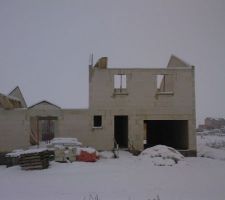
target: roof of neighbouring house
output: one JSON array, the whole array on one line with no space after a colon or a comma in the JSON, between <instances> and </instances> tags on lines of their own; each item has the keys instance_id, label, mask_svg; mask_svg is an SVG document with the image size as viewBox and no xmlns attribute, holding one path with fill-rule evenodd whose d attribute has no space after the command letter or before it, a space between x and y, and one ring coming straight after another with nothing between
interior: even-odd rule
<instances>
[{"instance_id":1,"label":"roof of neighbouring house","mask_svg":"<svg viewBox=\"0 0 225 200\"><path fill-rule=\"evenodd\" d=\"M15 97L20 100L21 103L23 107L27 107L27 105L22 93L19 87L20 86L16 86L9 94L8 96L13 97Z\"/></svg>"},{"instance_id":2,"label":"roof of neighbouring house","mask_svg":"<svg viewBox=\"0 0 225 200\"><path fill-rule=\"evenodd\" d=\"M60 109L62 108L52 103L45 100L41 101L27 108L29 109L33 108L39 105L50 105L58 109Z\"/></svg>"}]
</instances>

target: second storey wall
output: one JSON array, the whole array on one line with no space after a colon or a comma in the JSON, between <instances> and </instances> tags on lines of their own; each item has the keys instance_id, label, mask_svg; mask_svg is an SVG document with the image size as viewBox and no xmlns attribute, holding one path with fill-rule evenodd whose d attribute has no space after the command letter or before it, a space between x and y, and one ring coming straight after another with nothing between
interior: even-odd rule
<instances>
[{"instance_id":1,"label":"second storey wall","mask_svg":"<svg viewBox=\"0 0 225 200\"><path fill-rule=\"evenodd\" d=\"M118 108L137 109L145 111L147 110L151 113L156 114L195 114L194 95L194 72L191 68L183 69L113 69L102 69L94 68L91 73L90 82L90 109L111 109ZM171 76L171 81L167 83L173 85L171 86L173 94L163 95L157 94L157 82L156 78L158 74L166 74ZM125 74L127 77L127 94L120 95L114 92L114 74Z\"/></svg>"}]
</instances>

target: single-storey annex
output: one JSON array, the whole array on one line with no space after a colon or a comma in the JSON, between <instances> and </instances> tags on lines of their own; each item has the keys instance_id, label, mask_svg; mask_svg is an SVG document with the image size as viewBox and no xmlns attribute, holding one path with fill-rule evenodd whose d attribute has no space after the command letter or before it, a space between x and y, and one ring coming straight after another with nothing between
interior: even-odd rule
<instances>
[{"instance_id":1,"label":"single-storey annex","mask_svg":"<svg viewBox=\"0 0 225 200\"><path fill-rule=\"evenodd\" d=\"M99 150L112 150L116 144L121 148L141 151L145 148L159 144L167 145L175 148L187 155L196 155L196 137L195 130L196 126L195 107L195 84L194 67L188 64L177 57L172 55L169 61L167 68L108 68L107 63L107 57L100 58L94 66L89 66L89 108L85 109L64 109L47 101L43 101L28 107L18 86L8 95L0 94L0 152L6 152L18 148L26 148L32 144L36 144L42 141L48 141L54 137L75 137L85 145L94 147Z\"/></svg>"}]
</instances>

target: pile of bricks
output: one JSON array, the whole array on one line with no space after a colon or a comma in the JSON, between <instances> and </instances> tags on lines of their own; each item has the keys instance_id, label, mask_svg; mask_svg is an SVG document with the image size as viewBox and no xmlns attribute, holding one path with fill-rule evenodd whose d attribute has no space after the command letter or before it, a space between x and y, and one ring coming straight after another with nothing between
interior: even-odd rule
<instances>
[{"instance_id":1,"label":"pile of bricks","mask_svg":"<svg viewBox=\"0 0 225 200\"><path fill-rule=\"evenodd\" d=\"M41 169L45 169L49 167L49 154L48 150L42 150L44 151L32 152L33 151L29 152L30 151L23 153L25 154L21 154L19 162L20 165L23 170L28 170Z\"/></svg>"}]
</instances>

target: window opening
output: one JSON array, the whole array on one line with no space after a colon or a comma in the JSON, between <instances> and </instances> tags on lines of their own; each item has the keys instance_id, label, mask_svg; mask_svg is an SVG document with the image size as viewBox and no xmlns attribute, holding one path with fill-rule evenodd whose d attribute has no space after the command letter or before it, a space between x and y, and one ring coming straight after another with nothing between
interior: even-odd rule
<instances>
[{"instance_id":1,"label":"window opening","mask_svg":"<svg viewBox=\"0 0 225 200\"><path fill-rule=\"evenodd\" d=\"M161 92L165 92L165 75L157 75L157 89L161 91Z\"/></svg>"},{"instance_id":2,"label":"window opening","mask_svg":"<svg viewBox=\"0 0 225 200\"><path fill-rule=\"evenodd\" d=\"M157 76L156 74L156 79L157 95L172 95L174 94L173 89L173 75L169 74L158 74Z\"/></svg>"},{"instance_id":3,"label":"window opening","mask_svg":"<svg viewBox=\"0 0 225 200\"><path fill-rule=\"evenodd\" d=\"M128 88L127 87L127 76L123 74L116 74L118 75L114 75L114 88L116 89L120 89L120 90Z\"/></svg>"},{"instance_id":4,"label":"window opening","mask_svg":"<svg viewBox=\"0 0 225 200\"><path fill-rule=\"evenodd\" d=\"M94 120L93 123L94 127L102 127L102 116L100 115L95 115L93 119Z\"/></svg>"}]
</instances>

